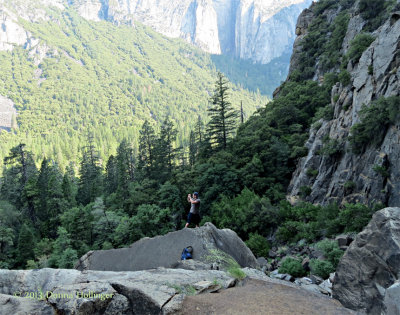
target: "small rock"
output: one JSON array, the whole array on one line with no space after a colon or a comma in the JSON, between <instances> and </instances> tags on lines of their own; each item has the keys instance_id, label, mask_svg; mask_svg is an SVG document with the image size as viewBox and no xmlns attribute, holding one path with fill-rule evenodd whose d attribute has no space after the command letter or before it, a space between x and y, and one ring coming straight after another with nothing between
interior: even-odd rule
<instances>
[{"instance_id":1,"label":"small rock","mask_svg":"<svg viewBox=\"0 0 400 315\"><path fill-rule=\"evenodd\" d=\"M197 293L211 293L219 291L222 287L220 284L214 282L208 281L201 281L194 284L193 283L193 287L199 292Z\"/></svg>"},{"instance_id":2,"label":"small rock","mask_svg":"<svg viewBox=\"0 0 400 315\"><path fill-rule=\"evenodd\" d=\"M335 276L335 272L334 272L329 275L329 279L331 283L334 283Z\"/></svg>"},{"instance_id":3,"label":"small rock","mask_svg":"<svg viewBox=\"0 0 400 315\"><path fill-rule=\"evenodd\" d=\"M259 257L258 259L257 257L257 261L261 268L262 267L268 265L268 260L263 257Z\"/></svg>"},{"instance_id":4,"label":"small rock","mask_svg":"<svg viewBox=\"0 0 400 315\"><path fill-rule=\"evenodd\" d=\"M313 284L317 284L317 285L321 284L324 280L320 277L315 275L311 275L310 278Z\"/></svg>"},{"instance_id":5,"label":"small rock","mask_svg":"<svg viewBox=\"0 0 400 315\"><path fill-rule=\"evenodd\" d=\"M269 257L275 259L277 257L277 253L275 251L271 250L270 250L268 254Z\"/></svg>"},{"instance_id":6,"label":"small rock","mask_svg":"<svg viewBox=\"0 0 400 315\"><path fill-rule=\"evenodd\" d=\"M347 246L348 244L348 236L344 234L340 234L342 235L338 235L335 239L337 242L339 247L343 246Z\"/></svg>"}]
</instances>

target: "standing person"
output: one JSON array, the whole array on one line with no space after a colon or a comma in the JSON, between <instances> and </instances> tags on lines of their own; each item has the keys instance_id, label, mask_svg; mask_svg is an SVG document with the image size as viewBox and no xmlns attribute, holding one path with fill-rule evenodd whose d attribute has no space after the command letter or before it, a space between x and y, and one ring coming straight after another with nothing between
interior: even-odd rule
<instances>
[{"instance_id":1,"label":"standing person","mask_svg":"<svg viewBox=\"0 0 400 315\"><path fill-rule=\"evenodd\" d=\"M190 204L191 202L191 206L190 211L188 215L187 222L185 226L186 229L191 223L196 224L196 228L199 227L200 219L200 200L198 192L193 192L193 197L189 194L188 193L187 199Z\"/></svg>"}]
</instances>

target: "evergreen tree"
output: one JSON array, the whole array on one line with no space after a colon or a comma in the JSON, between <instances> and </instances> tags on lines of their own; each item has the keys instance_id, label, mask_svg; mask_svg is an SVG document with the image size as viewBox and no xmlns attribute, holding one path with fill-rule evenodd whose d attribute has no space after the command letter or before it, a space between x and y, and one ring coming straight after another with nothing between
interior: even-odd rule
<instances>
[{"instance_id":1,"label":"evergreen tree","mask_svg":"<svg viewBox=\"0 0 400 315\"><path fill-rule=\"evenodd\" d=\"M118 190L119 194L123 196L128 196L128 191L129 183L133 181L134 179L135 159L133 155L133 151L131 147L130 147L127 142L125 138L120 144L117 150L117 154L116 158L117 162L117 170Z\"/></svg>"},{"instance_id":2,"label":"evergreen tree","mask_svg":"<svg viewBox=\"0 0 400 315\"><path fill-rule=\"evenodd\" d=\"M80 174L78 190L77 201L84 205L85 205L95 200L95 198L101 195L103 191L102 170L99 159L98 154L95 148L93 140L93 136L89 135L87 147L83 148L83 152L82 159L80 167Z\"/></svg>"},{"instance_id":3,"label":"evergreen tree","mask_svg":"<svg viewBox=\"0 0 400 315\"><path fill-rule=\"evenodd\" d=\"M190 133L189 144L189 163L192 167L195 164L198 147L197 142L196 144L195 134L192 130Z\"/></svg>"},{"instance_id":4,"label":"evergreen tree","mask_svg":"<svg viewBox=\"0 0 400 315\"><path fill-rule=\"evenodd\" d=\"M140 174L141 178L148 177L152 174L154 165L154 149L156 142L156 138L154 130L150 123L146 120L143 124L141 130L140 129L139 145L138 170Z\"/></svg>"},{"instance_id":5,"label":"evergreen tree","mask_svg":"<svg viewBox=\"0 0 400 315\"><path fill-rule=\"evenodd\" d=\"M33 223L35 223L37 218L34 205L34 193L31 189L35 186L37 171L31 152L25 150L25 144L20 143L20 144L10 150L10 154L4 158L4 163L6 166L4 179L1 190L2 195L8 200L14 203L14 204L20 211L25 212Z\"/></svg>"},{"instance_id":6,"label":"evergreen tree","mask_svg":"<svg viewBox=\"0 0 400 315\"><path fill-rule=\"evenodd\" d=\"M23 224L20 230L18 240L17 250L18 258L18 262L23 269L25 266L27 261L34 258L34 250L35 241L33 233L31 229L27 224Z\"/></svg>"},{"instance_id":7,"label":"evergreen tree","mask_svg":"<svg viewBox=\"0 0 400 315\"><path fill-rule=\"evenodd\" d=\"M106 165L105 186L105 191L109 194L115 193L118 187L118 178L117 163L116 158L112 155L111 155L108 160Z\"/></svg>"},{"instance_id":8,"label":"evergreen tree","mask_svg":"<svg viewBox=\"0 0 400 315\"><path fill-rule=\"evenodd\" d=\"M172 122L167 117L161 127L160 134L155 146L155 158L157 174L159 179L161 183L165 182L169 177L170 179L173 169L174 165L174 161L176 157L179 150L174 148L174 143L176 139L177 132Z\"/></svg>"},{"instance_id":9,"label":"evergreen tree","mask_svg":"<svg viewBox=\"0 0 400 315\"><path fill-rule=\"evenodd\" d=\"M219 148L226 149L228 140L235 130L238 113L233 108L228 98L229 97L228 90L228 82L222 74L218 72L218 79L215 85L215 89L214 94L211 99L211 107L209 108L210 120L207 126L208 133L212 144Z\"/></svg>"}]
</instances>

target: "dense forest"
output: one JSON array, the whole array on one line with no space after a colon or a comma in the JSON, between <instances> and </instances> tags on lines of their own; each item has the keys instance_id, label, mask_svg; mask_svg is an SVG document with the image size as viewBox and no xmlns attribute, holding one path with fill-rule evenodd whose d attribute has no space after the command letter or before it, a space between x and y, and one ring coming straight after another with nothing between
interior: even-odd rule
<instances>
[{"instance_id":1,"label":"dense forest","mask_svg":"<svg viewBox=\"0 0 400 315\"><path fill-rule=\"evenodd\" d=\"M336 204L325 207L302 203L294 207L284 200L285 190L298 157L304 154L304 142L315 113L327 103L331 84L320 85L312 81L284 84L279 98L244 122L241 113L232 107L227 80L220 73L210 103L209 122L204 125L201 119L194 120L188 148L176 146L177 129L167 117L158 132L146 120L140 129L139 146L135 149L129 141L123 139L114 154L109 156L104 169L91 134L87 134L77 175L71 166L64 173L54 159L44 158L37 169L33 155L22 143L12 148L4 160L3 176L1 180L0 233L1 268L72 267L77 258L92 249L105 249L126 246L145 236L153 236L183 228L188 210L186 195L195 191L200 192L202 221L212 221L218 226L232 228L243 238L257 255L265 255L272 241L274 244L296 242L301 239L310 242L345 231L358 231L368 222L373 210L361 205L348 205L340 211ZM185 148L189 152L188 156L184 154Z\"/></svg>"},{"instance_id":2,"label":"dense forest","mask_svg":"<svg viewBox=\"0 0 400 315\"><path fill-rule=\"evenodd\" d=\"M13 102L18 113L13 130L9 132L0 130L0 164L9 150L22 141L33 154L38 165L45 156L53 158L64 171L70 163L78 164L81 148L85 141L86 134L91 131L101 159L106 160L116 149L123 138L137 147L140 127L146 119L158 131L165 118L170 117L179 132L176 139L179 145L187 144L191 129L198 116L206 121L208 103L217 71L216 67L209 55L179 39L169 39L138 23L134 27L125 25L116 26L109 22L98 22L88 21L81 17L72 9L60 11L50 6L47 10L48 21L30 22L21 18L18 22L33 36L27 47L15 46L13 51L0 51L0 94ZM238 110L241 104L247 117L268 102L268 97L231 84L232 101Z\"/></svg>"}]
</instances>

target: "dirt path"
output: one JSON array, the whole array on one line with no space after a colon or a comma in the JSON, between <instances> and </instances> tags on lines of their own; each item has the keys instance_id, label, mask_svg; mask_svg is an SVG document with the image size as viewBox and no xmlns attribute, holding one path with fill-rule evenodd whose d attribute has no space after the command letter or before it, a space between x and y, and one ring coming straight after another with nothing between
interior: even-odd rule
<instances>
[{"instance_id":1,"label":"dirt path","mask_svg":"<svg viewBox=\"0 0 400 315\"><path fill-rule=\"evenodd\" d=\"M194 296L189 296L185 298L182 310L179 314L183 315L196 314L239 315L250 314L259 315L277 314L281 315L290 314L301 314L312 315L310 314L338 315L355 314L354 312L345 308L337 301L324 296L311 293L303 289L290 287L285 285L252 279L247 281L242 287L236 287L216 293L211 293Z\"/></svg>"}]
</instances>

